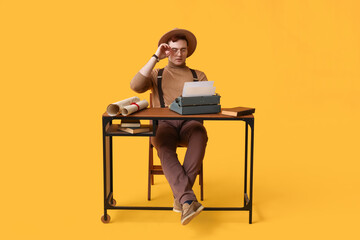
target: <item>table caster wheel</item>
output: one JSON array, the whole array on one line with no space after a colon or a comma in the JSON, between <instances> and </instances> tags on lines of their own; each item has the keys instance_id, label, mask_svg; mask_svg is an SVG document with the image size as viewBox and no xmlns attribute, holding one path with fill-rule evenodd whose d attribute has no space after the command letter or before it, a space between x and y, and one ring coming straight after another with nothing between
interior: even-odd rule
<instances>
[{"instance_id":1,"label":"table caster wheel","mask_svg":"<svg viewBox=\"0 0 360 240\"><path fill-rule=\"evenodd\" d=\"M101 218L101 221L104 223L109 223L110 221L110 216L109 215L105 215L107 216L106 219L107 217L106 221L103 215Z\"/></svg>"},{"instance_id":2,"label":"table caster wheel","mask_svg":"<svg viewBox=\"0 0 360 240\"><path fill-rule=\"evenodd\" d=\"M110 200L110 206L114 206L112 207L116 206L116 200L114 199L113 198L111 202Z\"/></svg>"}]
</instances>

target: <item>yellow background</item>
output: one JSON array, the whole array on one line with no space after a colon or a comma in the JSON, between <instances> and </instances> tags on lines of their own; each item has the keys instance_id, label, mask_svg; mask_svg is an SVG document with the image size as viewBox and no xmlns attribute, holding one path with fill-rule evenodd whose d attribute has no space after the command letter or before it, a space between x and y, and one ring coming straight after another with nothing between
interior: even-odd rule
<instances>
[{"instance_id":1,"label":"yellow background","mask_svg":"<svg viewBox=\"0 0 360 240\"><path fill-rule=\"evenodd\" d=\"M113 1L1 1L0 6L1 158L0 239L128 239L132 238L163 239L319 239L359 239L358 225L360 211L359 144L360 32L359 1L316 0L312 1L259 1ZM130 80L155 51L159 38L174 27L189 29L198 37L198 48L187 64L206 73L208 79L214 81L223 107L243 106L256 107L255 134L254 224L249 225L247 212L204 212L186 227L180 225L180 215L167 211L108 211L113 221L106 225L100 221L103 211L101 116L109 103L136 95L129 87ZM205 161L205 206L237 205L242 189L243 123L206 122L209 140ZM153 202L146 202L147 138L116 138L114 142L115 196L119 204L171 206L171 192L163 176L155 178L156 184L153 188ZM136 94L141 98L149 98L147 94ZM158 66L165 66L165 59ZM199 192L196 182L195 193Z\"/></svg>"}]
</instances>

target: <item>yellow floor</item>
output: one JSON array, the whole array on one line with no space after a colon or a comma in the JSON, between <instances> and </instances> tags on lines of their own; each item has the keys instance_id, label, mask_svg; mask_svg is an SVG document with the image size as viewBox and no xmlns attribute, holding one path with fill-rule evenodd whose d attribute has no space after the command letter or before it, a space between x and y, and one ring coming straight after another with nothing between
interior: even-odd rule
<instances>
[{"instance_id":1,"label":"yellow floor","mask_svg":"<svg viewBox=\"0 0 360 240\"><path fill-rule=\"evenodd\" d=\"M251 237L255 239L303 239L334 238L356 239L359 235L356 229L358 216L360 212L358 203L360 199L358 169L350 155L342 160L326 152L341 146L341 143L331 143L329 139L323 152L306 152L288 153L297 149L290 143L275 137L268 136L269 143L262 138L259 125L257 135L255 156L253 225L248 224L248 212L204 211L185 227L180 224L180 214L170 211L142 211L108 210L111 220L110 224L103 224L100 220L103 205L101 151L100 147L93 151L87 151L85 144L80 144L84 152L71 155L67 153L49 154L51 158L38 162L30 159L19 166L14 163L8 165L18 169L18 175L13 176L9 184L3 180L2 215L2 233L9 239L68 239L131 238L167 239L170 235L173 239L217 239L224 237L235 239ZM172 206L172 195L164 176L156 176L151 201L147 201L146 150L131 155L120 151L122 144L146 147L147 138L132 138L126 139L115 138L113 144L118 147L114 152L114 195L118 205L149 206ZM243 155L236 157L235 151L214 151L214 145L220 144L220 140L212 139L212 124L206 124L210 137L205 160L205 192L204 206L242 206L241 193L243 189L242 176ZM275 142L289 152L271 149ZM197 180L193 189L199 197L199 186ZM185 150L181 149L178 157L182 160ZM315 140L309 140L307 146L315 145ZM236 144L230 142L227 147L234 149ZM101 143L99 139L94 139L97 143ZM341 154L335 150L332 154ZM130 161L121 162L124 158ZM127 168L127 172L119 171Z\"/></svg>"}]
</instances>

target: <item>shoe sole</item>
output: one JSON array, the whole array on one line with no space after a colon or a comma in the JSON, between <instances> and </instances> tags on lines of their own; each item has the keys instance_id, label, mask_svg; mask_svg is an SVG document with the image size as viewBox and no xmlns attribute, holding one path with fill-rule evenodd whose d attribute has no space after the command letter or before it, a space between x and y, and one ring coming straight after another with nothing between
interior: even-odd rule
<instances>
[{"instance_id":1,"label":"shoe sole","mask_svg":"<svg viewBox=\"0 0 360 240\"><path fill-rule=\"evenodd\" d=\"M180 210L173 208L173 211L179 213L183 212L181 211L183 210Z\"/></svg>"},{"instance_id":2,"label":"shoe sole","mask_svg":"<svg viewBox=\"0 0 360 240\"><path fill-rule=\"evenodd\" d=\"M188 224L192 219L201 213L201 212L204 208L205 207L201 205L194 213L188 216L181 221L181 224L184 225Z\"/></svg>"}]
</instances>

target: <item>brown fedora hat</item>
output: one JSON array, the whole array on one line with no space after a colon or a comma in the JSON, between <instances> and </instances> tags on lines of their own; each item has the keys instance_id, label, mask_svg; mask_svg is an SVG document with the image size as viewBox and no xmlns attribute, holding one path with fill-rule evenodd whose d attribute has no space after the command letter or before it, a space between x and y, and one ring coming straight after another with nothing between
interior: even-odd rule
<instances>
[{"instance_id":1,"label":"brown fedora hat","mask_svg":"<svg viewBox=\"0 0 360 240\"><path fill-rule=\"evenodd\" d=\"M172 36L177 35L185 35L186 38L188 42L188 53L187 57L191 56L195 50L196 49L197 41L195 35L189 31L184 29L174 28L174 29L166 33L161 37L159 41L158 46L163 43L168 43L169 40Z\"/></svg>"}]
</instances>

